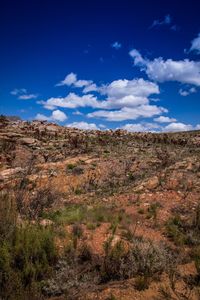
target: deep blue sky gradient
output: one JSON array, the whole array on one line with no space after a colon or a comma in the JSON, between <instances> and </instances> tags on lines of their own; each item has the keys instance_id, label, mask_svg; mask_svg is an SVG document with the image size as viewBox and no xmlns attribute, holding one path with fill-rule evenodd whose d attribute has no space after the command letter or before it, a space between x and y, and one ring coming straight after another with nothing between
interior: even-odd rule
<instances>
[{"instance_id":1,"label":"deep blue sky gradient","mask_svg":"<svg viewBox=\"0 0 200 300\"><path fill-rule=\"evenodd\" d=\"M132 48L136 48L144 55L151 59L161 56L165 59L171 58L177 60L187 58L200 61L200 56L190 53L184 53L184 49L189 49L192 41L200 31L200 2L192 0L178 1L134 1L126 0L120 1L106 0L96 1L32 0L20 1L0 0L0 113L20 116L24 119L33 119L37 113L48 114L52 113L35 102L41 99L45 100L50 97L65 96L69 92L74 90L66 87L55 87L55 84L62 80L68 73L73 72L77 74L79 79L90 79L99 85L109 83L114 80L127 78L131 80L136 77L147 79L145 73L134 67L128 53ZM181 83L173 82L166 82L159 85L161 91L159 104L167 108L172 116L180 122L194 125L200 122L200 95L198 87L197 93L192 94L187 97L183 97L178 94L178 89L182 87ZM139 123L139 121L108 122L101 120L89 119L84 116L76 116L71 113L76 110L58 108L68 115L67 123L83 120L87 122L101 123L112 128L128 123ZM178 30L172 31L166 25L149 29L154 20L164 18L168 13L171 17L174 24L178 25ZM38 99L21 100L9 93L15 88L26 88L28 92L38 94ZM118 50L112 48L111 44L116 41L120 42L123 46ZM90 108L78 109L85 114L94 110ZM75 88L74 92L79 93Z\"/></svg>"}]
</instances>

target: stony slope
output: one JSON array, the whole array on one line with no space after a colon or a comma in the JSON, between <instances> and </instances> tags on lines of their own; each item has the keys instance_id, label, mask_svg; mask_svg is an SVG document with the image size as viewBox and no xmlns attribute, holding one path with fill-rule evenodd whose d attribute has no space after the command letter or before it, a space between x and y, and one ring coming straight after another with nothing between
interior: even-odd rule
<instances>
[{"instance_id":1,"label":"stony slope","mask_svg":"<svg viewBox=\"0 0 200 300\"><path fill-rule=\"evenodd\" d=\"M0 127L0 184L2 189L11 189L19 192L20 198L20 223L28 217L34 222L38 221L44 225L52 224L56 226L61 226L65 234L65 238L57 236L57 246L61 255L72 239L71 234L75 225L82 229L74 251L80 251L83 245L89 247L92 254L92 259L81 264L76 260L76 270L62 259L58 264L52 277L44 289L47 296L54 296L59 295L58 299L65 299L63 295L69 292L68 299L161 299L160 292L161 282L170 287L170 283L165 270L162 274L162 282L152 280L143 291L138 291L137 284L141 274L128 276L115 277L102 281L101 272L97 271L100 257L105 257L105 242L112 238L112 248L119 242L123 242L125 249L133 246L135 239L141 238L158 244L163 243L175 252L181 254L182 259L177 266L179 277L176 291L171 290L171 299L199 299L195 288L193 287L191 298L184 298L189 289L184 276L196 276L193 258L186 258L193 249L199 242L186 243L182 234L195 235L190 226L187 233L184 225L180 228L173 224L173 234L166 230L166 224L173 217L178 215L181 221L189 224L194 217L200 201L200 131L176 133L129 133L125 131L84 131L62 127L57 125L38 121L28 122L2 119ZM74 205L78 211L78 217L72 217ZM46 195L46 190L51 191L52 197L51 202ZM120 273L120 266L116 273Z\"/></svg>"}]
</instances>

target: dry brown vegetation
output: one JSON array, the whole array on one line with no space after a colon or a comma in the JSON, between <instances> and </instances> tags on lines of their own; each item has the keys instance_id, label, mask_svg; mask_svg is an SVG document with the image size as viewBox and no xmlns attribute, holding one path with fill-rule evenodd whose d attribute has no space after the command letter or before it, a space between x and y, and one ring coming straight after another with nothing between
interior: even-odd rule
<instances>
[{"instance_id":1,"label":"dry brown vegetation","mask_svg":"<svg viewBox=\"0 0 200 300\"><path fill-rule=\"evenodd\" d=\"M26 122L18 120L9 120L1 115L0 120L0 185L1 189L0 200L0 298L5 299L44 299L49 298L53 300L76 299L109 299L138 300L149 299L200 300L200 131L180 133L130 133L123 131L81 131L43 122Z\"/></svg>"}]
</instances>

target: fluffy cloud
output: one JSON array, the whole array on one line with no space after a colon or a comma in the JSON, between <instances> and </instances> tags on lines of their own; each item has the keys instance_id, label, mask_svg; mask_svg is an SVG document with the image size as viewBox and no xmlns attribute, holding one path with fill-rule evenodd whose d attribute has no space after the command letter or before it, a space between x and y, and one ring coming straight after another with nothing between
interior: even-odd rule
<instances>
[{"instance_id":1,"label":"fluffy cloud","mask_svg":"<svg viewBox=\"0 0 200 300\"><path fill-rule=\"evenodd\" d=\"M119 121L130 120L134 120L140 117L149 118L153 116L158 115L164 112L168 112L165 108L156 106L154 105L141 105L133 108L127 107L123 107L122 109L118 110L106 111L108 110L102 110L96 111L87 115L90 119L91 117L95 118L103 118L109 121Z\"/></svg>"},{"instance_id":2,"label":"fluffy cloud","mask_svg":"<svg viewBox=\"0 0 200 300\"><path fill-rule=\"evenodd\" d=\"M95 123L88 123L83 121L81 122L74 122L70 124L66 125L66 127L70 127L75 128L86 130L97 130L99 129Z\"/></svg>"},{"instance_id":3,"label":"fluffy cloud","mask_svg":"<svg viewBox=\"0 0 200 300\"><path fill-rule=\"evenodd\" d=\"M111 45L113 49L114 47L117 51L118 50L122 47L121 43L120 43L117 41L115 42Z\"/></svg>"},{"instance_id":4,"label":"fluffy cloud","mask_svg":"<svg viewBox=\"0 0 200 300\"><path fill-rule=\"evenodd\" d=\"M42 104L47 109L55 109L56 107L71 108L71 109L79 107L87 107L87 106L95 108L100 106L98 105L100 105L97 99L94 95L90 94L79 96L77 94L73 93L70 93L65 97L50 98L46 101L41 101L37 103Z\"/></svg>"},{"instance_id":5,"label":"fluffy cloud","mask_svg":"<svg viewBox=\"0 0 200 300\"><path fill-rule=\"evenodd\" d=\"M189 124L179 123L178 123L173 122L168 125L164 127L163 128L160 124L152 123L140 123L130 124L126 124L120 128L131 132L173 132L186 131L195 130L199 130L200 128L200 124L193 126ZM156 120L155 118L154 120Z\"/></svg>"},{"instance_id":6,"label":"fluffy cloud","mask_svg":"<svg viewBox=\"0 0 200 300\"><path fill-rule=\"evenodd\" d=\"M53 111L51 115L49 117L39 113L39 114L36 115L35 119L40 120L54 121L58 121L62 122L66 120L67 119L67 115L63 112L59 110L54 110L56 111Z\"/></svg>"},{"instance_id":7,"label":"fluffy cloud","mask_svg":"<svg viewBox=\"0 0 200 300\"><path fill-rule=\"evenodd\" d=\"M192 40L191 45L190 51L194 51L199 54L200 54L200 32L196 38Z\"/></svg>"},{"instance_id":8,"label":"fluffy cloud","mask_svg":"<svg viewBox=\"0 0 200 300\"><path fill-rule=\"evenodd\" d=\"M165 127L164 126L163 131L175 132L180 131L187 131L195 129L192 125L188 124L180 123L176 122L178 123L171 123Z\"/></svg>"},{"instance_id":9,"label":"fluffy cloud","mask_svg":"<svg viewBox=\"0 0 200 300\"><path fill-rule=\"evenodd\" d=\"M66 85L69 86L73 84L77 81L77 75L73 73L68 74L65 78L65 79L60 82L55 85L57 86L62 86Z\"/></svg>"},{"instance_id":10,"label":"fluffy cloud","mask_svg":"<svg viewBox=\"0 0 200 300\"><path fill-rule=\"evenodd\" d=\"M100 95L106 97L102 100L98 100L97 97L92 94L88 94L80 96L74 93L70 93L65 97L50 98L45 101L37 102L44 106L47 109L53 110L57 107L68 108L74 109L80 107L90 107L94 109L101 109L88 114L87 116L91 118L105 118L106 120L113 121L134 120L141 117L147 118L167 112L165 108L150 104L150 96L156 94L160 93L158 85L155 83L141 78L132 80L122 79L116 80L108 84L97 87L94 83L84 87L90 89L91 85L95 85L92 89L93 91L96 87ZM73 85L77 84L77 77L71 76L72 72L70 75L70 81ZM85 82L81 82L79 86L84 86Z\"/></svg>"},{"instance_id":11,"label":"fluffy cloud","mask_svg":"<svg viewBox=\"0 0 200 300\"><path fill-rule=\"evenodd\" d=\"M43 105L47 109L55 109L56 107L71 108L71 109L81 107L89 107L103 109L120 109L125 107L129 108L136 107L142 105L149 105L149 96L155 94L159 94L159 89L158 85L149 81L142 79L137 79L131 80L122 79L111 82L109 85L104 85L98 88L98 92L102 95L105 96L105 100L98 100L97 97L92 94L88 94L81 96L74 93L70 93L65 97L50 98L46 101L40 101L39 103Z\"/></svg>"},{"instance_id":12,"label":"fluffy cloud","mask_svg":"<svg viewBox=\"0 0 200 300\"><path fill-rule=\"evenodd\" d=\"M92 83L84 87L83 92L83 93L87 93L93 91L98 91L98 89L95 83Z\"/></svg>"},{"instance_id":13,"label":"fluffy cloud","mask_svg":"<svg viewBox=\"0 0 200 300\"><path fill-rule=\"evenodd\" d=\"M116 99L118 99L125 96L133 95L137 97L147 97L152 94L159 94L159 87L154 83L145 80L141 78L139 79L135 79L131 80L123 79L113 81L111 84L101 87L100 89L100 93L108 95L108 97L112 97Z\"/></svg>"},{"instance_id":14,"label":"fluffy cloud","mask_svg":"<svg viewBox=\"0 0 200 300\"><path fill-rule=\"evenodd\" d=\"M175 61L171 59L164 60L162 57L152 60L144 59L139 52L135 48L128 53L133 59L135 65L140 67L142 71L145 71L148 77L152 80L160 82L171 81L177 81L183 83L194 84L192 85L200 86L200 62L192 61L187 59L183 60Z\"/></svg>"},{"instance_id":15,"label":"fluffy cloud","mask_svg":"<svg viewBox=\"0 0 200 300\"><path fill-rule=\"evenodd\" d=\"M68 74L62 81L56 84L56 86L73 86L79 88L84 88L84 92L86 93L90 91L95 91L97 89L96 84L94 84L92 80L78 80L77 78L77 74L73 73Z\"/></svg>"},{"instance_id":16,"label":"fluffy cloud","mask_svg":"<svg viewBox=\"0 0 200 300\"><path fill-rule=\"evenodd\" d=\"M136 124L126 124L120 128L126 130L130 132L144 132L155 131L155 129L159 129L161 128L158 124L152 123L140 123Z\"/></svg>"},{"instance_id":17,"label":"fluffy cloud","mask_svg":"<svg viewBox=\"0 0 200 300\"><path fill-rule=\"evenodd\" d=\"M134 60L134 64L138 66L145 66L147 64L147 60L143 58L139 51L136 49L132 49L129 53L129 54Z\"/></svg>"},{"instance_id":18,"label":"fluffy cloud","mask_svg":"<svg viewBox=\"0 0 200 300\"><path fill-rule=\"evenodd\" d=\"M176 119L174 118L170 118L165 116L161 116L157 118L154 118L154 122L155 121L159 123L165 123L176 122Z\"/></svg>"},{"instance_id":19,"label":"fluffy cloud","mask_svg":"<svg viewBox=\"0 0 200 300\"><path fill-rule=\"evenodd\" d=\"M94 109L100 109L86 115L91 118L103 118L109 121L114 121L135 120L139 118L149 118L160 115L164 112L167 112L167 109L154 105L150 104L151 96L160 93L158 85L154 82L149 81L142 78L130 80L124 79L116 80L108 84L97 87L96 84L91 81L90 83L83 80L77 80L76 74L70 73L61 84L74 85L72 86L84 87L83 92L93 91L95 90L105 99L99 100L94 94L86 94L81 96L74 93L70 93L65 97L50 98L45 101L39 101L38 103L42 104L44 108L52 110L58 107L75 109L79 107L90 107ZM139 56L139 52L133 50L131 55L138 55L137 60L143 63L143 59Z\"/></svg>"},{"instance_id":20,"label":"fluffy cloud","mask_svg":"<svg viewBox=\"0 0 200 300\"><path fill-rule=\"evenodd\" d=\"M106 95L107 97L106 101L101 101L101 108L108 109L117 109L125 107L135 107L141 105L149 104L149 100L148 97L153 94L159 94L159 88L156 84L149 81L145 81L144 79L135 79L131 80L122 79L111 82L111 84L100 87L99 91L102 95Z\"/></svg>"}]
</instances>

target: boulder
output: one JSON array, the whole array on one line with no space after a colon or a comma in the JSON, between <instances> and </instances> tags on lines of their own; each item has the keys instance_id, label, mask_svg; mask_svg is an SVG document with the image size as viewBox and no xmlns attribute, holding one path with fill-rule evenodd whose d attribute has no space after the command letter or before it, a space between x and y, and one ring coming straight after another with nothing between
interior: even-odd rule
<instances>
[{"instance_id":1,"label":"boulder","mask_svg":"<svg viewBox=\"0 0 200 300\"><path fill-rule=\"evenodd\" d=\"M25 145L31 145L36 143L38 141L36 139L27 137L23 137L25 138L22 138L18 141L21 143Z\"/></svg>"},{"instance_id":2,"label":"boulder","mask_svg":"<svg viewBox=\"0 0 200 300\"><path fill-rule=\"evenodd\" d=\"M146 188L150 190L156 189L159 185L160 183L159 178L156 176L155 176L150 179L148 181L146 185Z\"/></svg>"}]
</instances>

